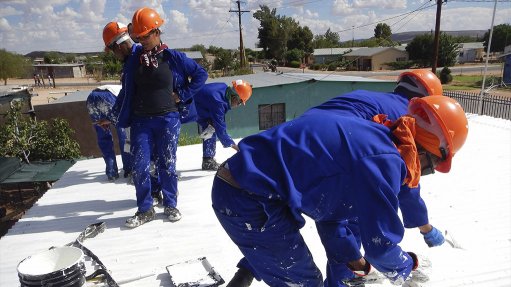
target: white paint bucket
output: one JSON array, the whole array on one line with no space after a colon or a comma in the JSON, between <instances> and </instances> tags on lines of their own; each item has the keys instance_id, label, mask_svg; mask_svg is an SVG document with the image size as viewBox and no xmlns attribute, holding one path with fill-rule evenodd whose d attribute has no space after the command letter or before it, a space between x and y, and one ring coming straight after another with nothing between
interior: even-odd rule
<instances>
[{"instance_id":1,"label":"white paint bucket","mask_svg":"<svg viewBox=\"0 0 511 287\"><path fill-rule=\"evenodd\" d=\"M79 287L85 285L85 273L84 256L82 250L78 248L69 246L64 246L47 250L28 257L22 260L17 266L18 275L22 287L42 286L63 287Z\"/></svg>"}]
</instances>

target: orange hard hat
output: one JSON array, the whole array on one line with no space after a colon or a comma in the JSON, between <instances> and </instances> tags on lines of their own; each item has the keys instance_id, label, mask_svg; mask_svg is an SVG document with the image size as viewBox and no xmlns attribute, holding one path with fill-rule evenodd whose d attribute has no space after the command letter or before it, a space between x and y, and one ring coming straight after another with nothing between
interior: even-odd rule
<instances>
[{"instance_id":1,"label":"orange hard hat","mask_svg":"<svg viewBox=\"0 0 511 287\"><path fill-rule=\"evenodd\" d=\"M414 69L409 71L404 72L399 75L397 87L401 87L414 93L415 94L423 96L441 95L443 94L443 90L441 82L438 78L434 73L427 69Z\"/></svg>"},{"instance_id":2,"label":"orange hard hat","mask_svg":"<svg viewBox=\"0 0 511 287\"><path fill-rule=\"evenodd\" d=\"M104 27L103 32L103 38L105 46L108 47L112 45L114 43L119 44L129 39L130 38L128 32L127 26L126 25L119 22L110 22Z\"/></svg>"},{"instance_id":3,"label":"orange hard hat","mask_svg":"<svg viewBox=\"0 0 511 287\"><path fill-rule=\"evenodd\" d=\"M459 103L454 99L444 96L428 96L420 98L413 98L408 105L408 113L416 119L416 130L415 141L425 149L435 155L442 159L435 169L440 172L446 173L450 171L452 158L461 148L464 144L468 134L468 123L465 112Z\"/></svg>"},{"instance_id":4,"label":"orange hard hat","mask_svg":"<svg viewBox=\"0 0 511 287\"><path fill-rule=\"evenodd\" d=\"M252 86L247 82L243 80L237 80L232 82L233 86L234 89L242 101L245 106L246 101L251 97L252 93Z\"/></svg>"},{"instance_id":5,"label":"orange hard hat","mask_svg":"<svg viewBox=\"0 0 511 287\"><path fill-rule=\"evenodd\" d=\"M137 10L134 14L132 19L133 31L133 37L140 37L145 35L155 29L160 27L164 21L157 12L153 9L146 7L144 7Z\"/></svg>"}]
</instances>

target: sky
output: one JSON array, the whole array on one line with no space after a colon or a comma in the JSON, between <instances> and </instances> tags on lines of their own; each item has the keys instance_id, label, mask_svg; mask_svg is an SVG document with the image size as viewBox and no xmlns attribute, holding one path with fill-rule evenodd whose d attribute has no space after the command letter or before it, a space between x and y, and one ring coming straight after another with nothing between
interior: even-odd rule
<instances>
[{"instance_id":1,"label":"sky","mask_svg":"<svg viewBox=\"0 0 511 287\"><path fill-rule=\"evenodd\" d=\"M239 10L234 0L153 0L149 1L131 0L0 0L0 48L23 55L33 51L88 52L103 51L102 30L106 23L113 21L129 23L134 12L143 6L151 7L157 10L165 20L162 39L170 48L188 48L196 44L226 48L239 48L238 13L229 12ZM374 28L379 23L387 23L391 28L393 33L412 31L435 31L436 7L435 1L423 0L246 0L240 2L242 13L242 30L244 46L248 48L256 48L259 21L252 17L262 4L275 9L278 15L291 17L298 21L301 26L308 26L315 35L323 35L328 29L339 33L341 41L369 38L374 35ZM447 31L462 30L490 30L495 0L449 0L442 6L441 30ZM495 25L511 22L511 0L498 0L495 18Z\"/></svg>"},{"instance_id":2,"label":"sky","mask_svg":"<svg viewBox=\"0 0 511 287\"><path fill-rule=\"evenodd\" d=\"M150 276L121 286L132 287L171 287L166 266L181 263L186 273L172 273L175 278L186 282L207 277L201 268L183 262L205 256L218 273L227 281L233 277L241 253L224 232L211 207L211 187L215 172L201 170L202 145L179 146L177 153L177 169L180 173L178 207L184 216L179 222L171 223L164 217L162 208L156 207L157 219L134 229L124 227L125 220L136 212L135 189L122 178L114 182L108 182L104 173L103 158L81 160L69 169L9 231L0 241L0 286L18 286L17 264L28 256L43 252L52 246L61 246L73 241L87 225L101 221L106 222L106 230L94 238L87 239L83 244L98 256L118 281ZM400 245L405 251L412 251L431 261L430 280L414 287L494 286L511 287L511 176L511 121L476 115L468 115L469 133L465 145L454 157L451 171L447 174L438 173L421 178L421 195L427 204L430 223L443 232L447 231L458 248L454 248L446 242L440 247L428 248L417 229L407 229ZM325 275L326 257L313 222L306 217L306 224L300 231L310 249L316 264ZM233 148L223 148L218 141L216 158L220 163L234 154ZM386 280L366 287L393 286ZM90 262L86 262L87 274L93 273ZM254 281L253 287L267 286L262 282Z\"/></svg>"}]
</instances>

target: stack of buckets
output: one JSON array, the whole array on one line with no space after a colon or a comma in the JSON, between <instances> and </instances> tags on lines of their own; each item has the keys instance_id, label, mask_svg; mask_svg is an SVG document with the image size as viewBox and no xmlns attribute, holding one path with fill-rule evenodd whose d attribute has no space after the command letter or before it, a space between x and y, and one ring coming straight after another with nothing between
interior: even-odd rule
<instances>
[{"instance_id":1,"label":"stack of buckets","mask_svg":"<svg viewBox=\"0 0 511 287\"><path fill-rule=\"evenodd\" d=\"M86 281L85 276L86 270L84 262L84 255L81 249L69 246L58 247L27 257L19 263L17 269L21 287L78 287L85 286Z\"/></svg>"}]
</instances>

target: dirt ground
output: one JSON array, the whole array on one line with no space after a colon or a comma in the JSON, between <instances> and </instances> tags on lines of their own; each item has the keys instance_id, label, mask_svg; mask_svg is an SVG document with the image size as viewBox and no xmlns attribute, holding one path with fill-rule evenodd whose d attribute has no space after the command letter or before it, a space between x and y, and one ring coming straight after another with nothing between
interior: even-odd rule
<instances>
[{"instance_id":1,"label":"dirt ground","mask_svg":"<svg viewBox=\"0 0 511 287\"><path fill-rule=\"evenodd\" d=\"M7 82L8 85L26 85L33 88L33 93L38 95L33 97L32 98L32 106L47 104L60 98L64 96L68 93L86 90L90 90L98 86L108 84L119 84L113 81L108 81L98 82L91 78L57 78L55 81L55 88L48 86L46 81L46 87L35 87L33 79L9 79Z\"/></svg>"}]
</instances>

